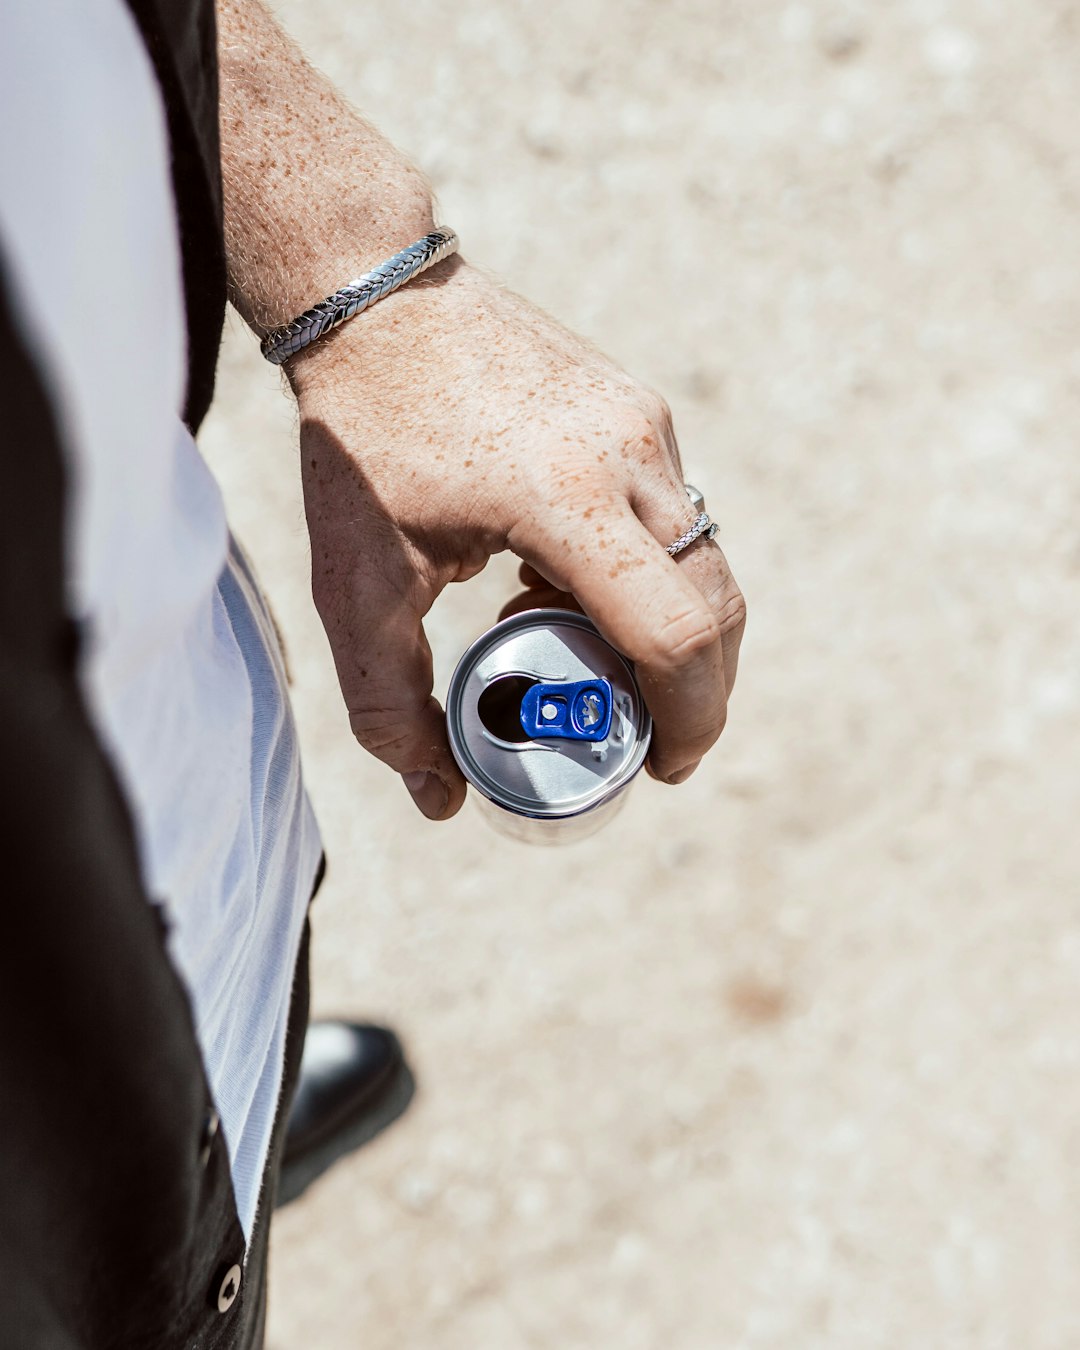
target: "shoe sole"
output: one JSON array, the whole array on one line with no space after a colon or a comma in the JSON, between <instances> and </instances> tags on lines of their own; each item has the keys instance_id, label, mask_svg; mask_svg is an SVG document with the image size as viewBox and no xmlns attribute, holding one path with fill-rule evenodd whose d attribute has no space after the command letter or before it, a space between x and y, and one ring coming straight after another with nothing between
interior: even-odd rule
<instances>
[{"instance_id":1,"label":"shoe sole","mask_svg":"<svg viewBox=\"0 0 1080 1350\"><path fill-rule=\"evenodd\" d=\"M275 1209L281 1208L301 1197L313 1183L339 1160L370 1142L404 1113L415 1095L415 1080L407 1065L402 1063L389 1089L374 1107L368 1108L352 1123L343 1125L324 1142L296 1161L282 1167L275 1202Z\"/></svg>"}]
</instances>

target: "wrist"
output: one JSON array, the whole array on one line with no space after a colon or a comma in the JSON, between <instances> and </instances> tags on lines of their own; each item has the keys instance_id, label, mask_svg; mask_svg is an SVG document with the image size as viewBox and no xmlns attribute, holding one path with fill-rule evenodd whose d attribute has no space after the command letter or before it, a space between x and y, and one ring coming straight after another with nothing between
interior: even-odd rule
<instances>
[{"instance_id":1,"label":"wrist","mask_svg":"<svg viewBox=\"0 0 1080 1350\"><path fill-rule=\"evenodd\" d=\"M231 300L260 339L267 332L288 323L352 279L368 271L433 229L433 203L427 181L411 170L375 191L347 192L345 183L321 185L318 196L332 209L306 211L291 222L279 219L272 232L279 245L270 248L270 239L262 241L259 266L251 266L246 249L243 256L229 259Z\"/></svg>"},{"instance_id":2,"label":"wrist","mask_svg":"<svg viewBox=\"0 0 1080 1350\"><path fill-rule=\"evenodd\" d=\"M350 385L354 399L361 392L383 401L393 399L396 389L415 386L422 374L429 374L435 367L443 337L453 336L457 325L467 320L454 318L463 305L474 304L478 285L483 284L482 277L458 254L452 254L405 284L398 290L288 358L282 367L298 401L327 393L332 399L343 384Z\"/></svg>"},{"instance_id":3,"label":"wrist","mask_svg":"<svg viewBox=\"0 0 1080 1350\"><path fill-rule=\"evenodd\" d=\"M217 0L222 180L230 298L258 335L287 323L357 275L372 268L433 228L431 190L420 171L355 112L327 79L313 68L285 35L262 0Z\"/></svg>"}]
</instances>

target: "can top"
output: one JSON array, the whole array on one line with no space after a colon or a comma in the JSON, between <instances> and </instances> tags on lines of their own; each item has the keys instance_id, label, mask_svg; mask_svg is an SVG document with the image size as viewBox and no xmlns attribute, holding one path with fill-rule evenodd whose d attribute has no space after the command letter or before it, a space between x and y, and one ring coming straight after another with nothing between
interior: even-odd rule
<instances>
[{"instance_id":1,"label":"can top","mask_svg":"<svg viewBox=\"0 0 1080 1350\"><path fill-rule=\"evenodd\" d=\"M488 798L507 809L531 816L563 817L587 811L627 783L642 766L651 737L651 719L635 681L630 663L603 639L590 620L573 611L544 609L513 616L484 633L463 655L451 680L447 700L448 732L453 753L467 780Z\"/></svg>"}]
</instances>

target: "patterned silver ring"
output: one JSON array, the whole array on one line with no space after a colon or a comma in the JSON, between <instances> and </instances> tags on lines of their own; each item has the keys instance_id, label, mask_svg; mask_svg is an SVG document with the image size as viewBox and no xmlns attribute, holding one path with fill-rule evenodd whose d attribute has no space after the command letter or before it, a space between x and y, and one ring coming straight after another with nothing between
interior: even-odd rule
<instances>
[{"instance_id":1,"label":"patterned silver ring","mask_svg":"<svg viewBox=\"0 0 1080 1350\"><path fill-rule=\"evenodd\" d=\"M690 528L664 549L673 558L701 537L711 541L718 533L719 523L713 522L704 508L704 497L697 488L689 484L684 484L691 503L697 510L698 514Z\"/></svg>"},{"instance_id":2,"label":"patterned silver ring","mask_svg":"<svg viewBox=\"0 0 1080 1350\"><path fill-rule=\"evenodd\" d=\"M712 522L707 512L701 512L696 518L691 527L681 536L666 547L667 554L673 557L684 550L701 537L712 539L718 531L718 525Z\"/></svg>"}]
</instances>

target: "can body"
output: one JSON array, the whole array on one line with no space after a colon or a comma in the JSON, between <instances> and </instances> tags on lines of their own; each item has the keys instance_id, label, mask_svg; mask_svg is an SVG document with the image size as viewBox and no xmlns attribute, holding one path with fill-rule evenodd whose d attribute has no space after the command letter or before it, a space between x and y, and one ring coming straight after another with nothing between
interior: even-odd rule
<instances>
[{"instance_id":1,"label":"can body","mask_svg":"<svg viewBox=\"0 0 1080 1350\"><path fill-rule=\"evenodd\" d=\"M478 793L487 817L502 832L529 842L562 843L586 837L607 822L623 803L627 788L645 761L652 723L629 662L607 643L588 619L569 610L532 610L503 621L476 640L463 655L451 680L446 706L450 745L462 772Z\"/></svg>"}]
</instances>

